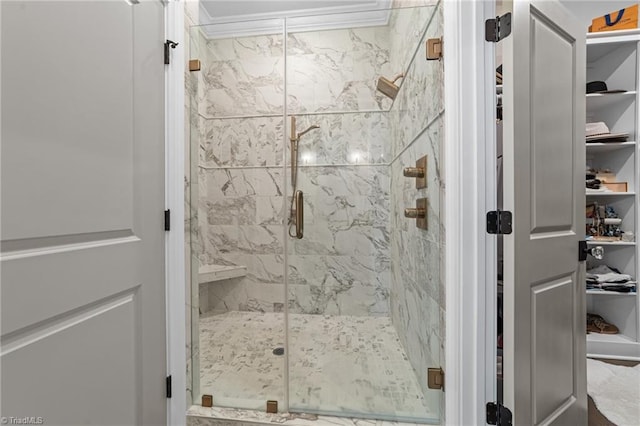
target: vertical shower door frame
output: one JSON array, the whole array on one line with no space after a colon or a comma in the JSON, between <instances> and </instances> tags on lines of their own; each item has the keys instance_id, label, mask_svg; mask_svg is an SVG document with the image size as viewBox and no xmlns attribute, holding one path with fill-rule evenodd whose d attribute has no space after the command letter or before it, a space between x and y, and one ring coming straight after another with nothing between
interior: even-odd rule
<instances>
[{"instance_id":1,"label":"vertical shower door frame","mask_svg":"<svg viewBox=\"0 0 640 426\"><path fill-rule=\"evenodd\" d=\"M445 245L446 308L445 325L445 423L453 425L486 424L486 402L496 400L496 317L497 237L486 233L485 212L496 209L496 194L495 65L495 45L485 41L485 20L495 17L495 0L444 0L445 137Z\"/></svg>"},{"instance_id":2,"label":"vertical shower door frame","mask_svg":"<svg viewBox=\"0 0 640 426\"><path fill-rule=\"evenodd\" d=\"M171 229L166 234L165 243L166 309L167 351L167 376L171 377L171 397L167 399L167 424L173 426L186 426L187 394L187 383L186 366L186 312L187 306L185 280L185 188L184 184L185 168L185 108L185 72L187 52L184 36L184 14L185 0L165 0L165 30L166 38L176 42L177 46L170 51L171 59L170 64L165 66L165 177L165 209L170 210Z\"/></svg>"}]
</instances>

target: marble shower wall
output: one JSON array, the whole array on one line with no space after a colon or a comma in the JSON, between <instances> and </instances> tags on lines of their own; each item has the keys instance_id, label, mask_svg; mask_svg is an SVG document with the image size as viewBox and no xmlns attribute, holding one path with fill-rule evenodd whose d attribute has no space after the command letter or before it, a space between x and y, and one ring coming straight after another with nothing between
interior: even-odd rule
<instances>
[{"instance_id":1,"label":"marble shower wall","mask_svg":"<svg viewBox=\"0 0 640 426\"><path fill-rule=\"evenodd\" d=\"M389 262L389 192L388 159L390 155L389 130L386 114L375 113L300 116L298 123L302 129L312 122L322 127L301 140L298 185L305 193L305 239L299 240L289 239L289 307L293 313L360 315L388 315L390 269ZM273 141L282 141L282 117L252 117L248 118L202 119L203 134L201 148L199 221L205 244L199 260L204 264L247 266L247 277L201 285L201 309L223 312L229 310L282 311L284 301L284 230L282 222L285 197L289 208L290 178L288 152L285 173L282 149L274 149ZM287 193L283 186L287 178Z\"/></svg>"},{"instance_id":2,"label":"marble shower wall","mask_svg":"<svg viewBox=\"0 0 640 426\"><path fill-rule=\"evenodd\" d=\"M282 35L264 36L204 40L201 55L203 84L199 93L199 128L200 132L199 155L199 188L198 219L203 247L198 257L200 265L238 265L247 267L247 276L199 285L200 314L208 311L223 312L234 310L271 312L283 310L285 297L283 272L284 238L282 223L283 183L283 122L282 118L284 78L283 39Z\"/></svg>"},{"instance_id":3,"label":"marble shower wall","mask_svg":"<svg viewBox=\"0 0 640 426\"><path fill-rule=\"evenodd\" d=\"M308 133L299 141L300 159L297 188L304 191L305 209L304 239L290 239L288 246L289 309L293 313L336 315L379 316L389 314L389 247L388 223L389 199L388 159L390 155L388 140L390 130L386 112L322 114L298 115L297 127L301 130L315 124L321 127ZM290 172L287 166L287 182L290 182Z\"/></svg>"},{"instance_id":4,"label":"marble shower wall","mask_svg":"<svg viewBox=\"0 0 640 426\"><path fill-rule=\"evenodd\" d=\"M437 0L394 0L393 5L394 9L390 15L388 28L390 49L389 62L390 73L387 77L392 77L407 70L416 51L416 42L421 40L427 27L429 21L433 15L434 7L437 3ZM402 79L397 82L402 85Z\"/></svg>"},{"instance_id":5,"label":"marble shower wall","mask_svg":"<svg viewBox=\"0 0 640 426\"><path fill-rule=\"evenodd\" d=\"M442 173L443 140L443 67L441 61L427 61L419 54L411 64L397 98L390 112L394 158L391 164L391 293L391 311L392 321L425 393L433 391L427 389L426 368L444 366L444 316L445 302L443 269L444 259L444 245L443 204L445 187ZM415 206L415 199L423 197L428 198L428 231L417 228L414 220L405 218L403 214L404 207ZM417 158L427 154L427 189L415 189L415 180L403 177L402 168L415 165ZM442 5L436 8L424 39L442 36Z\"/></svg>"},{"instance_id":6,"label":"marble shower wall","mask_svg":"<svg viewBox=\"0 0 640 426\"><path fill-rule=\"evenodd\" d=\"M375 89L378 76L389 73L389 29L385 26L293 33L288 34L287 90L288 106L289 112L294 114L316 112L346 112L385 111L389 109L391 101ZM290 18L287 22L295 25L296 18Z\"/></svg>"},{"instance_id":7,"label":"marble shower wall","mask_svg":"<svg viewBox=\"0 0 640 426\"><path fill-rule=\"evenodd\" d=\"M288 238L290 292L284 296L284 246L283 209L288 212L291 189L289 147L283 138L291 123L282 119L283 81L282 38L278 36L260 36L208 41L203 68L204 89L200 91L199 220L204 247L199 257L201 264L242 265L247 267L247 277L200 285L201 309L221 312L233 310L281 311L286 299L292 313L359 315L389 315L390 262L389 237L389 163L391 159L390 126L386 110L391 102L375 91L375 83L382 70L387 72L389 50L385 27L289 34L288 39L288 95L290 112L297 116L299 131L314 123L321 126L301 139L298 188L305 192L305 238L299 242Z\"/></svg>"},{"instance_id":8,"label":"marble shower wall","mask_svg":"<svg viewBox=\"0 0 640 426\"><path fill-rule=\"evenodd\" d=\"M241 118L201 119L202 141L200 148L200 190L199 219L202 230L204 249L200 256L201 265L238 265L247 267L247 276L200 285L201 311L225 312L231 310L273 312L283 311L284 302L284 238L283 217L284 188L283 151L275 147L283 145L283 117L247 117Z\"/></svg>"},{"instance_id":9,"label":"marble shower wall","mask_svg":"<svg viewBox=\"0 0 640 426\"><path fill-rule=\"evenodd\" d=\"M271 35L207 40L202 65L204 84L201 94L203 101L200 106L200 112L203 117L212 118L275 115L282 115L284 90L284 72L283 39L282 35Z\"/></svg>"}]
</instances>

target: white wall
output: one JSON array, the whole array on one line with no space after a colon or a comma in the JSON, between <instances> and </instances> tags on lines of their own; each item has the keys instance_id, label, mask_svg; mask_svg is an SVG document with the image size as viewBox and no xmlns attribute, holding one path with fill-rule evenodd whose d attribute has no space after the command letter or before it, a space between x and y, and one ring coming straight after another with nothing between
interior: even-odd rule
<instances>
[{"instance_id":1,"label":"white wall","mask_svg":"<svg viewBox=\"0 0 640 426\"><path fill-rule=\"evenodd\" d=\"M638 3L631 0L599 1L569 0L561 0L561 3L571 11L585 25L585 33L593 18L633 5Z\"/></svg>"}]
</instances>

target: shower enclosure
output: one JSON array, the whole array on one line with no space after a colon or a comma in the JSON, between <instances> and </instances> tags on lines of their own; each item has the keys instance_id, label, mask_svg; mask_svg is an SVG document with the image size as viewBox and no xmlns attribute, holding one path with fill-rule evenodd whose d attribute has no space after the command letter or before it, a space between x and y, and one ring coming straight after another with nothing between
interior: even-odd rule
<instances>
[{"instance_id":1,"label":"shower enclosure","mask_svg":"<svg viewBox=\"0 0 640 426\"><path fill-rule=\"evenodd\" d=\"M278 411L431 423L440 421L443 391L428 388L427 369L444 367L444 280L441 272L444 259L442 212L444 185L440 173L443 133L442 62L425 60L425 40L442 36L442 6L438 3L419 7L195 26L190 29L190 58L201 60L201 71L189 73L190 171L189 184L191 283L190 398L199 406L202 395L211 395L215 406L265 411L268 400L277 402ZM426 164L420 164L427 185L416 189L416 179L402 173L426 155ZM426 223L426 229L417 227L416 215ZM391 79L402 73L394 89Z\"/></svg>"}]
</instances>

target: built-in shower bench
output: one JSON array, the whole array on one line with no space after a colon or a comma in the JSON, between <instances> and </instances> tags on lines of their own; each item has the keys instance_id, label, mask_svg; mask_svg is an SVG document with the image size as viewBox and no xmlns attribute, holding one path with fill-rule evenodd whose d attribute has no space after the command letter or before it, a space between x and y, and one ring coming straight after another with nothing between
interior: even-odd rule
<instances>
[{"instance_id":1,"label":"built-in shower bench","mask_svg":"<svg viewBox=\"0 0 640 426\"><path fill-rule=\"evenodd\" d=\"M225 280L233 278L242 277L246 276L247 266L235 265L206 265L199 268L199 284Z\"/></svg>"}]
</instances>

